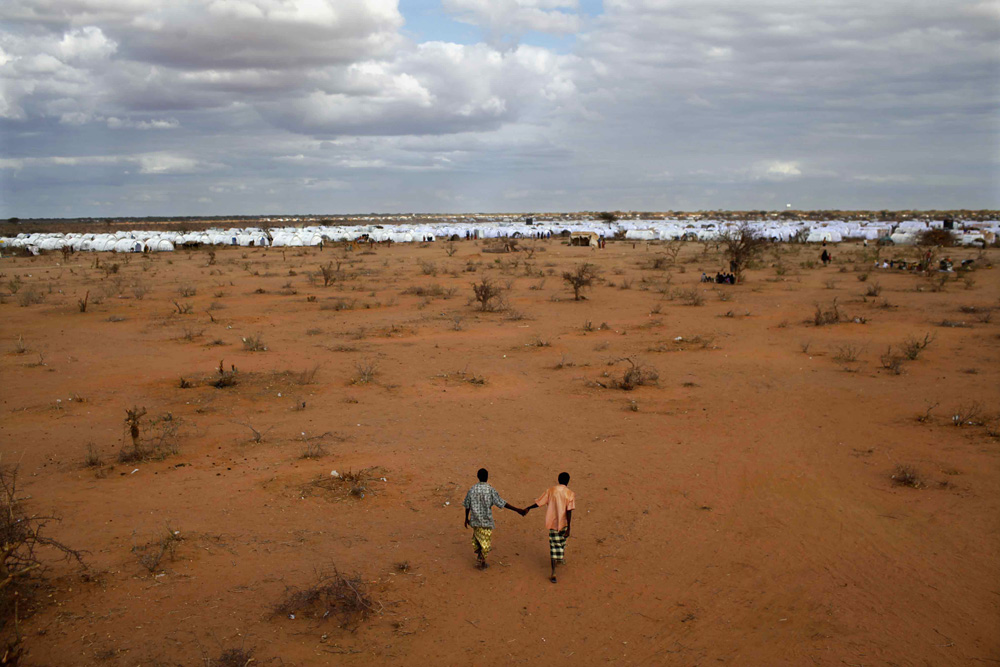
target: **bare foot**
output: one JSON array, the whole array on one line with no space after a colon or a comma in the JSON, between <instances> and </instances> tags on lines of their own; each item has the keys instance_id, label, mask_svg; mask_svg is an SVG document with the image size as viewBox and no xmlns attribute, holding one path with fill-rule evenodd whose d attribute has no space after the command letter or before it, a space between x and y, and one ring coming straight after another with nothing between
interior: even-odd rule
<instances>
[{"instance_id":1,"label":"bare foot","mask_svg":"<svg viewBox=\"0 0 1000 667\"><path fill-rule=\"evenodd\" d=\"M550 578L550 582L554 584L557 583L557 579L556 576L551 576Z\"/></svg>"}]
</instances>

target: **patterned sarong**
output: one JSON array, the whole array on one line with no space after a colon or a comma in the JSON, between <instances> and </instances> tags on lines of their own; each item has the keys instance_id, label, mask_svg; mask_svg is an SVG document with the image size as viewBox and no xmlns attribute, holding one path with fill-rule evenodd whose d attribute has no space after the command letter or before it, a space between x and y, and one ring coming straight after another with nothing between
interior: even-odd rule
<instances>
[{"instance_id":1,"label":"patterned sarong","mask_svg":"<svg viewBox=\"0 0 1000 667\"><path fill-rule=\"evenodd\" d=\"M550 529L549 534L550 558L553 560L563 560L567 538L565 529L561 531Z\"/></svg>"},{"instance_id":2,"label":"patterned sarong","mask_svg":"<svg viewBox=\"0 0 1000 667\"><path fill-rule=\"evenodd\" d=\"M484 560L491 549L491 538L493 530L488 528L478 527L473 527L473 541L476 554L481 556Z\"/></svg>"}]
</instances>

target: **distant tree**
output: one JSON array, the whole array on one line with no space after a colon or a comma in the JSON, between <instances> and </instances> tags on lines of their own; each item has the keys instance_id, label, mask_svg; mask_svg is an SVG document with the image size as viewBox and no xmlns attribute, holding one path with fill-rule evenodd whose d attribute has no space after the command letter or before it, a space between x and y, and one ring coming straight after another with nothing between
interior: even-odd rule
<instances>
[{"instance_id":1,"label":"distant tree","mask_svg":"<svg viewBox=\"0 0 1000 667\"><path fill-rule=\"evenodd\" d=\"M8 222L11 223L16 224L20 222L20 219L17 217L12 217L8 219Z\"/></svg>"},{"instance_id":2,"label":"distant tree","mask_svg":"<svg viewBox=\"0 0 1000 667\"><path fill-rule=\"evenodd\" d=\"M595 279L599 277L599 269L594 265L589 263L585 263L577 266L574 272L563 272L563 279L570 284L574 292L574 296L575 300L582 300L581 291L586 287L591 287Z\"/></svg>"},{"instance_id":3,"label":"distant tree","mask_svg":"<svg viewBox=\"0 0 1000 667\"><path fill-rule=\"evenodd\" d=\"M716 240L723 250L725 255L730 260L730 269L738 282L742 282L744 271L749 263L755 259L762 253L768 242L759 232L745 222L735 227L728 227L721 231Z\"/></svg>"},{"instance_id":4,"label":"distant tree","mask_svg":"<svg viewBox=\"0 0 1000 667\"><path fill-rule=\"evenodd\" d=\"M607 223L612 223L616 221L618 217L614 212L606 211L598 214L598 219L599 219Z\"/></svg>"},{"instance_id":5,"label":"distant tree","mask_svg":"<svg viewBox=\"0 0 1000 667\"><path fill-rule=\"evenodd\" d=\"M956 236L951 230L939 228L931 228L921 231L917 236L917 243L921 246L930 246L950 247L956 244Z\"/></svg>"}]
</instances>

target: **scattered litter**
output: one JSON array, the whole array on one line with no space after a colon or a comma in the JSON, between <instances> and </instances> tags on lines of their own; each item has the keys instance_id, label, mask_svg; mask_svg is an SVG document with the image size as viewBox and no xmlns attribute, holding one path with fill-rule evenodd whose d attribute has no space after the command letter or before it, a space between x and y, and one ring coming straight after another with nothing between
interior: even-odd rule
<instances>
[{"instance_id":1,"label":"scattered litter","mask_svg":"<svg viewBox=\"0 0 1000 667\"><path fill-rule=\"evenodd\" d=\"M294 620L295 618L295 614L293 613L291 614L289 614L289 619Z\"/></svg>"},{"instance_id":2,"label":"scattered litter","mask_svg":"<svg viewBox=\"0 0 1000 667\"><path fill-rule=\"evenodd\" d=\"M338 471L336 470L334 470L330 473L332 477L338 477L340 476Z\"/></svg>"},{"instance_id":3,"label":"scattered litter","mask_svg":"<svg viewBox=\"0 0 1000 667\"><path fill-rule=\"evenodd\" d=\"M130 474L134 474L140 470L137 468L133 470Z\"/></svg>"},{"instance_id":4,"label":"scattered litter","mask_svg":"<svg viewBox=\"0 0 1000 667\"><path fill-rule=\"evenodd\" d=\"M446 506L450 505L450 502L447 502L447 501L443 504Z\"/></svg>"},{"instance_id":5,"label":"scattered litter","mask_svg":"<svg viewBox=\"0 0 1000 667\"><path fill-rule=\"evenodd\" d=\"M387 479L385 477L383 477L379 479L384 482L387 482Z\"/></svg>"}]
</instances>

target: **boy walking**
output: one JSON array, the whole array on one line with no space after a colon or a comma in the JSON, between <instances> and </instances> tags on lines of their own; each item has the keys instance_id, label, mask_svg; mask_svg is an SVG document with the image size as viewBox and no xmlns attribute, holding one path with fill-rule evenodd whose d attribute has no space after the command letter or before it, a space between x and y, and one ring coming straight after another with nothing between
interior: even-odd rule
<instances>
[{"instance_id":1,"label":"boy walking","mask_svg":"<svg viewBox=\"0 0 1000 667\"><path fill-rule=\"evenodd\" d=\"M524 516L526 511L509 504L501 498L497 491L487 483L489 474L485 467L477 471L478 483L470 488L463 502L465 509L464 528L473 527L473 542L480 569L489 568L486 559L491 547L492 533L495 527L492 511L492 507L506 508Z\"/></svg>"},{"instance_id":2,"label":"boy walking","mask_svg":"<svg viewBox=\"0 0 1000 667\"><path fill-rule=\"evenodd\" d=\"M548 530L551 567L551 583L557 583L556 572L556 564L563 564L566 542L570 535L570 531L572 512L575 508L575 493L568 488L570 477L569 473L563 472L558 475L558 484L549 488L530 506L525 509L525 513L539 506L547 506L545 525Z\"/></svg>"}]
</instances>

